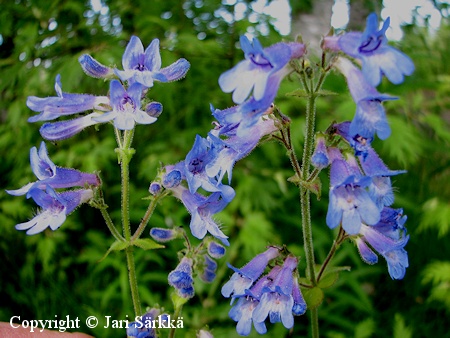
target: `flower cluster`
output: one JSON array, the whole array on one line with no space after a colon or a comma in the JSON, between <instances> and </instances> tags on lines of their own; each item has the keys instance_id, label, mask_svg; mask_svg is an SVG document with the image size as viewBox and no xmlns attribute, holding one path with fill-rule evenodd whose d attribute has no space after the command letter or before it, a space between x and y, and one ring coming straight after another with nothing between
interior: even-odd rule
<instances>
[{"instance_id":1,"label":"flower cluster","mask_svg":"<svg viewBox=\"0 0 450 338\"><path fill-rule=\"evenodd\" d=\"M148 102L143 108L142 101L148 89L152 87L155 81L166 82L179 80L185 76L190 66L188 60L180 59L168 67L161 68L161 58L159 50L159 40L155 38L145 51L140 39L133 35L127 46L122 59L123 70L113 69L103 65L89 55L82 55L79 59L80 65L87 75L97 78L110 79L109 96L98 96L82 94L63 93L59 74L56 78L55 88L57 96L44 98L32 96L28 98L27 105L30 109L39 113L39 114L29 118L29 122L50 121L63 116L68 116L87 111L92 111L91 113L69 120L45 123L40 129L42 137L51 141L63 140L73 136L87 127L100 123L113 122L114 127L120 130L132 130L136 124L150 124L155 122L162 111L162 104L158 102Z\"/></svg>"},{"instance_id":2,"label":"flower cluster","mask_svg":"<svg viewBox=\"0 0 450 338\"><path fill-rule=\"evenodd\" d=\"M39 150L35 147L31 148L30 153L30 162L32 170L38 179L36 182L31 182L19 189L15 190L7 190L7 193L15 196L26 195L27 198L32 198L42 210L30 221L16 225L16 230L27 230L28 235L36 234L43 231L49 227L53 230L58 229L65 220L67 215L73 211L80 205L89 201L93 196L93 188L99 186L100 182L99 178L94 174L84 173L74 169L64 168L56 166L50 159L44 142L42 142ZM54 189L74 188L72 187L80 187L84 189L68 190L58 192Z\"/></svg>"},{"instance_id":3,"label":"flower cluster","mask_svg":"<svg viewBox=\"0 0 450 338\"><path fill-rule=\"evenodd\" d=\"M151 237L157 241L164 243L173 240L177 238L184 237L186 242L185 244L186 248L184 255L175 269L169 274L168 279L169 285L175 288L178 295L183 298L188 299L193 297L195 292L194 285L194 277L197 276L205 283L211 283L216 277L217 264L215 260L223 257L226 251L225 247L210 238L205 239L197 247L193 247L190 243L183 228L179 227L170 229L166 228L161 228L155 227L150 230Z\"/></svg>"},{"instance_id":4,"label":"flower cluster","mask_svg":"<svg viewBox=\"0 0 450 338\"><path fill-rule=\"evenodd\" d=\"M263 334L267 332L265 324L266 317L272 323L281 322L288 330L294 326L294 315L303 315L306 310L306 304L300 290L297 278L297 269L298 261L296 257L289 255L284 259L282 264L273 266L267 274L263 274L270 261L280 256L280 250L275 247L269 247L266 251L258 255L240 269L229 266L235 271L228 282L222 288L222 296L232 298L231 303L238 299L228 314L237 323L236 331L241 335L250 335L252 323L258 333Z\"/></svg>"},{"instance_id":5,"label":"flower cluster","mask_svg":"<svg viewBox=\"0 0 450 338\"><path fill-rule=\"evenodd\" d=\"M356 104L356 114L352 121L334 125L333 130L353 147L354 154L332 146L327 147L325 137L320 137L316 142L316 149L312 158L313 165L321 169L330 165L330 197L326 223L331 229L341 225L346 232L356 243L364 261L373 264L377 262L377 257L366 244L369 244L387 260L389 273L393 279L403 279L408 262L406 251L403 249L408 240L403 227L406 217L401 217L401 210L397 215L401 221L394 222L386 220L393 217L391 206L395 200L390 177L405 172L389 170L370 145L376 134L382 141L390 136L391 131L381 102L397 98L379 93L375 88L380 82L383 75L396 84L402 83L405 75L411 75L414 70L414 65L409 57L387 44L385 32L389 26L389 18L385 21L382 28L378 31L378 20L376 14L370 14L364 33L352 32L337 36L324 37L323 50L339 51L362 62L362 69L358 68L354 63L344 56L338 56L332 65L345 76L352 97Z\"/></svg>"},{"instance_id":6,"label":"flower cluster","mask_svg":"<svg viewBox=\"0 0 450 338\"><path fill-rule=\"evenodd\" d=\"M257 145L261 138L278 130L274 120L270 117L273 109L272 102L277 92L281 80L289 71L289 61L294 58L301 57L305 51L305 45L298 43L280 43L263 50L258 40L254 39L252 45L246 37L241 36L241 46L245 53L246 60L241 62L232 69L222 74L218 82L224 92L233 92L233 100L240 105L222 110L211 108L213 116L216 120L213 128L206 137L197 135L193 146L184 160L174 165L169 165L164 168L161 182L156 181L151 184L149 189L151 193L156 194L161 193L161 186L172 191L173 195L182 202L191 215L190 230L195 237L202 239L209 233L229 246L228 238L222 231L213 218L215 214L223 210L235 196L234 189L230 186L232 177L232 170L235 163L249 154ZM228 185L222 182L226 173L228 180ZM209 195L200 194L200 188Z\"/></svg>"}]
</instances>

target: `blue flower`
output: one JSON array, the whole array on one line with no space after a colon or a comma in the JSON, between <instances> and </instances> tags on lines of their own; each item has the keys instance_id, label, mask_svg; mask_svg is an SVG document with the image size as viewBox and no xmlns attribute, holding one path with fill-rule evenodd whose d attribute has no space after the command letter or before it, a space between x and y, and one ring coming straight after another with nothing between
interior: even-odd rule
<instances>
[{"instance_id":1,"label":"blue flower","mask_svg":"<svg viewBox=\"0 0 450 338\"><path fill-rule=\"evenodd\" d=\"M370 176L373 180L369 186L369 194L372 199L377 205L380 211L386 206L390 206L394 201L394 195L390 177L396 175L407 172L403 170L389 170L387 167L379 157L373 148L368 146L366 156L360 155L360 160L361 166L366 176Z\"/></svg>"},{"instance_id":2,"label":"blue flower","mask_svg":"<svg viewBox=\"0 0 450 338\"><path fill-rule=\"evenodd\" d=\"M233 101L238 104L243 103L253 90L253 97L257 101L269 96L271 102L275 98L281 79L289 72L284 68L292 58L299 58L305 53L305 45L298 43L293 43L289 44L283 43L278 43L267 48L263 49L259 41L254 37L252 45L246 36L241 36L240 39L241 48L245 54L245 60L240 62L233 68L222 74L219 78L219 84L224 93L233 92Z\"/></svg>"},{"instance_id":3,"label":"blue flower","mask_svg":"<svg viewBox=\"0 0 450 338\"><path fill-rule=\"evenodd\" d=\"M204 259L204 263L202 267L201 266L202 273L200 277L203 281L207 283L211 283L214 279L216 276L217 263L210 257L208 255L204 255L203 257Z\"/></svg>"},{"instance_id":4,"label":"blue flower","mask_svg":"<svg viewBox=\"0 0 450 338\"><path fill-rule=\"evenodd\" d=\"M259 323L253 321L253 313L259 302L258 300L252 297L240 297L237 302L231 309L229 313L230 318L237 322L236 330L239 335L246 336L250 334L252 326L252 322L258 334L265 334L267 331L264 321Z\"/></svg>"},{"instance_id":5,"label":"blue flower","mask_svg":"<svg viewBox=\"0 0 450 338\"><path fill-rule=\"evenodd\" d=\"M320 135L316 137L315 143L316 143L314 151L311 158L311 161L314 166L319 169L322 169L328 166L330 162L329 159L327 152L326 144L324 136Z\"/></svg>"},{"instance_id":6,"label":"blue flower","mask_svg":"<svg viewBox=\"0 0 450 338\"><path fill-rule=\"evenodd\" d=\"M391 132L390 127L386 118L385 111L381 102L388 100L394 100L397 98L387 95L381 94L371 85L367 81L361 72L352 62L345 58L340 57L335 61L334 66L346 77L349 89L353 99L357 105L355 116L350 125L349 133L351 137L358 135L367 139L372 139L376 133L381 140L387 139Z\"/></svg>"},{"instance_id":7,"label":"blue flower","mask_svg":"<svg viewBox=\"0 0 450 338\"><path fill-rule=\"evenodd\" d=\"M128 337L145 338L156 338L157 336L156 331L154 326L155 320L160 320L166 315L160 315L160 309L152 308L146 313L142 316L136 321L129 323L127 328L126 333Z\"/></svg>"},{"instance_id":8,"label":"blue flower","mask_svg":"<svg viewBox=\"0 0 450 338\"><path fill-rule=\"evenodd\" d=\"M106 79L114 77L114 70L111 68L104 65L100 63L91 56L87 54L83 54L78 60L84 72L89 76L96 78L101 78Z\"/></svg>"},{"instance_id":9,"label":"blue flower","mask_svg":"<svg viewBox=\"0 0 450 338\"><path fill-rule=\"evenodd\" d=\"M50 141L60 141L71 137L77 134L87 127L100 123L94 119L103 115L100 113L92 113L87 115L77 118L70 120L48 123L43 124L40 129L40 133L43 138Z\"/></svg>"},{"instance_id":10,"label":"blue flower","mask_svg":"<svg viewBox=\"0 0 450 338\"><path fill-rule=\"evenodd\" d=\"M297 277L295 275L294 277L292 295L294 302L292 309L292 311L293 315L297 316L302 315L306 312L307 308L307 305L301 292Z\"/></svg>"},{"instance_id":11,"label":"blue flower","mask_svg":"<svg viewBox=\"0 0 450 338\"><path fill-rule=\"evenodd\" d=\"M262 294L259 299L260 302L253 312L253 322L263 322L268 316L271 323L282 322L285 327L289 329L293 327L294 323L293 312L294 300L292 295L294 284L294 279L293 272L296 270L298 262L296 258L292 256L288 256L285 260L281 269L277 272L273 282L266 286L262 290Z\"/></svg>"},{"instance_id":12,"label":"blue flower","mask_svg":"<svg viewBox=\"0 0 450 338\"><path fill-rule=\"evenodd\" d=\"M364 251L361 251L361 242L363 241L369 245L386 259L388 266L388 271L392 279L403 279L406 269L409 265L407 252L403 250L409 239L409 235L404 235L400 233L400 229L397 230L394 239L390 232L383 232L384 228L375 226L362 225L360 231L362 237L359 241L358 249L359 249L362 256L365 261L370 264L376 263L376 260L373 258L374 254L366 245L362 247ZM369 255L373 256L371 259Z\"/></svg>"},{"instance_id":13,"label":"blue flower","mask_svg":"<svg viewBox=\"0 0 450 338\"><path fill-rule=\"evenodd\" d=\"M228 282L224 284L221 290L222 295L227 298L231 296L234 298L244 295L246 290L250 288L253 283L261 276L270 261L279 255L279 249L275 247L269 247L266 251L260 254L255 257L241 269L237 269L229 265L229 267L235 271Z\"/></svg>"},{"instance_id":14,"label":"blue flower","mask_svg":"<svg viewBox=\"0 0 450 338\"><path fill-rule=\"evenodd\" d=\"M29 190L28 195L30 197L41 207L41 211L31 220L27 222L18 224L14 227L18 230L28 230L26 234L31 235L44 231L48 227L56 231L64 222L67 215L71 213L79 205L88 201L93 197L93 191L90 189L84 189L72 191L68 191L60 193L56 193L48 184L45 191L38 188L33 188Z\"/></svg>"},{"instance_id":15,"label":"blue flower","mask_svg":"<svg viewBox=\"0 0 450 338\"><path fill-rule=\"evenodd\" d=\"M237 111L238 107L234 107L224 110L214 110L213 114L218 121L216 127L207 135L215 152L205 167L206 172L209 177L216 177L220 183L226 173L230 184L232 176L232 169L235 163L249 154L258 144L261 138L274 132L279 129L275 125L274 120L265 116L259 116L251 126L245 126L244 121L236 123L228 120L229 115L239 114ZM225 136L227 138L220 138Z\"/></svg>"},{"instance_id":16,"label":"blue flower","mask_svg":"<svg viewBox=\"0 0 450 338\"><path fill-rule=\"evenodd\" d=\"M191 258L183 257L180 262L177 266L173 271L169 273L168 278L169 285L173 286L176 290L179 296L186 298L192 298L194 295L193 281L194 282L192 275L192 268L193 262Z\"/></svg>"},{"instance_id":17,"label":"blue flower","mask_svg":"<svg viewBox=\"0 0 450 338\"><path fill-rule=\"evenodd\" d=\"M141 110L141 97L143 89L142 85L135 83L133 84L126 90L118 80L112 80L110 83L110 96L112 111L106 113L98 117L94 117L93 120L99 122L105 122L113 120L115 128L122 130L130 130L134 128L135 123L142 124L149 124L154 123L157 119L151 116L144 111Z\"/></svg>"},{"instance_id":18,"label":"blue flower","mask_svg":"<svg viewBox=\"0 0 450 338\"><path fill-rule=\"evenodd\" d=\"M32 110L40 113L40 114L33 116L28 119L29 122L46 121L53 120L61 116L70 115L93 109L104 110L103 105L109 105L109 99L104 96L97 96L85 94L78 94L64 93L62 92L60 76L58 73L55 82L55 90L58 96L54 97L41 98L34 96L27 97L26 105Z\"/></svg>"},{"instance_id":19,"label":"blue flower","mask_svg":"<svg viewBox=\"0 0 450 338\"><path fill-rule=\"evenodd\" d=\"M370 177L364 176L356 170L357 166L342 159L336 159L331 162L330 179L330 194L329 205L326 220L327 225L332 229L342 223L343 228L349 235L357 234L362 223L373 225L379 221L380 217L380 211L365 189L371 182Z\"/></svg>"},{"instance_id":20,"label":"blue flower","mask_svg":"<svg viewBox=\"0 0 450 338\"><path fill-rule=\"evenodd\" d=\"M209 192L216 192L221 191L217 181L213 180L207 173L205 170L205 166L211 161L214 155L214 151L212 151L210 142L206 139L196 134L196 138L192 148L186 156L184 163L184 171L190 192L195 193L200 187Z\"/></svg>"},{"instance_id":21,"label":"blue flower","mask_svg":"<svg viewBox=\"0 0 450 338\"><path fill-rule=\"evenodd\" d=\"M167 82L179 80L185 76L190 66L189 62L182 58L178 60L170 66L161 69L161 58L159 48L159 40L155 38L145 50L141 41L138 37L132 36L127 46L122 59L123 71L115 70L116 75L123 81L127 81L131 84L134 83L138 83L148 88L153 86L154 79L161 82Z\"/></svg>"},{"instance_id":22,"label":"blue flower","mask_svg":"<svg viewBox=\"0 0 450 338\"><path fill-rule=\"evenodd\" d=\"M214 193L207 197L204 196L197 193L192 194L185 187L181 186L171 189L175 197L181 200L191 215L190 229L193 236L200 239L204 238L208 232L213 236L221 241L226 245L229 245L228 238L220 229L218 224L213 220L213 215L223 210L223 208L229 203L218 192Z\"/></svg>"},{"instance_id":23,"label":"blue flower","mask_svg":"<svg viewBox=\"0 0 450 338\"><path fill-rule=\"evenodd\" d=\"M377 86L381 81L382 75L385 75L393 84L400 84L404 79L404 75L411 75L415 68L413 63L410 58L403 53L387 44L387 40L385 33L389 26L390 22L390 17L385 21L382 28L378 30L378 19L377 14L373 13L368 16L366 28L364 33L358 32L350 32L338 37L325 38L324 49L329 48L334 50L339 49L348 55L362 61L362 69L364 76L372 86Z\"/></svg>"},{"instance_id":24,"label":"blue flower","mask_svg":"<svg viewBox=\"0 0 450 338\"><path fill-rule=\"evenodd\" d=\"M38 179L38 181L29 183L21 188L16 190L5 190L11 195L18 196L27 194L27 197L30 197L30 190L37 189L46 190L48 186L54 189L91 186L98 186L100 183L98 176L94 174L84 173L74 169L64 168L56 166L50 159L44 142L42 142L38 151L36 147L32 147L30 150L30 162L32 170Z\"/></svg>"}]
</instances>

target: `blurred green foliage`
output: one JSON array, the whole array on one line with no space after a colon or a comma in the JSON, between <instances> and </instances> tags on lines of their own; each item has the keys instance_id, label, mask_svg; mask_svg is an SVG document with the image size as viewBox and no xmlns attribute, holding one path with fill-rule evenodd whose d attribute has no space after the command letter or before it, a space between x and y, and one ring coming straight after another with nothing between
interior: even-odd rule
<instances>
[{"instance_id":1,"label":"blurred green foliage","mask_svg":"<svg viewBox=\"0 0 450 338\"><path fill-rule=\"evenodd\" d=\"M168 84L157 83L150 91L151 98L163 103L165 110L155 125L137 127L133 145L138 151L131 164L131 219L136 225L145 211L148 186L162 164L171 164L182 160L191 147L196 133L204 136L211 127L210 103L221 109L231 105L230 95L222 94L217 83L217 77L243 57L236 46L239 35L245 32L260 34L264 46L281 40L269 16L253 12L249 1L242 19L233 21L235 5L225 5L213 0L104 1L99 7L80 1L17 0L1 2L0 21L0 146L2 157L0 168L0 220L2 231L0 242L1 273L0 286L0 321L9 321L11 316L20 314L22 319L50 319L57 315L85 318L91 315L121 319L131 317L132 308L124 259L120 253L113 253L98 263L112 242L99 212L84 205L71 215L58 231L29 236L15 230L13 226L33 216L34 203L7 195L3 189L14 189L34 180L29 164L29 149L41 142L38 124L26 123L32 112L24 105L28 96L52 96L55 74L60 74L65 92L106 94L107 83L84 76L77 60L82 53L89 53L104 64L120 67L122 53L130 36L136 34L147 45L154 38L161 39L163 67L183 56L191 62L191 68L185 80ZM405 36L399 47L413 58L418 70L399 87L383 82L379 91L398 95L401 99L385 104L393 132L389 140L374 143L390 169L408 169L408 174L395 177L396 207L403 207L408 217L410 266L403 281L391 281L383 261L375 266L364 265L354 246L347 242L337 252L333 265L351 265L352 272L341 272L339 281L326 292L324 301L319 309L321 332L324 337L448 337L445 319L450 313L449 247L447 243L450 226L450 187L449 183L450 139L450 25L445 18L438 32L431 34L426 28L413 24L404 28ZM284 244L297 255L303 256L297 189L286 180L292 175L289 162L281 147L276 142L267 142L235 166L233 176L236 198L218 217L232 241L226 257L220 260L217 279L209 286L196 279L196 296L182 312L186 329L177 331L177 336L195 337L195 331L208 323L215 337L237 337L233 322L228 317L229 301L220 296L220 287L231 273L224 262L240 267L269 243ZM89 129L69 140L48 145L50 156L57 165L92 172L100 169L107 202L114 220L119 220L119 170L114 152L115 142L110 125ZM172 312L166 275L176 266L181 243L173 242L166 249L150 251L135 250L142 302L147 307L158 303ZM349 95L322 98L318 104L318 126L322 131L334 120L352 119L355 106ZM324 261L334 235L323 222L327 208L326 176L323 172L324 192L321 201L313 201L313 220L317 262ZM294 145L301 150L304 101L283 95L299 87L297 82L286 82L281 88L277 104L292 120ZM150 220L150 226L189 225L189 216L180 203L167 197ZM269 337L306 336L309 326L307 316L298 317L291 333L279 325L269 327ZM345 80L332 73L325 83L325 89L345 93ZM81 330L99 337L123 337L123 331L101 329L101 324L91 331L82 325Z\"/></svg>"}]
</instances>

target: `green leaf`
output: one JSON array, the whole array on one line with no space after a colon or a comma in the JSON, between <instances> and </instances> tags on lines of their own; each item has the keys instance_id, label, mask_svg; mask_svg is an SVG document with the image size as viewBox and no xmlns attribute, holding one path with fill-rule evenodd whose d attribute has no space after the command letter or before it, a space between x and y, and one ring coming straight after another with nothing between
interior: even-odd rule
<instances>
[{"instance_id":1,"label":"green leaf","mask_svg":"<svg viewBox=\"0 0 450 338\"><path fill-rule=\"evenodd\" d=\"M323 90L319 90L316 94L318 96L336 96L340 94L337 93L332 91L321 89Z\"/></svg>"},{"instance_id":2,"label":"green leaf","mask_svg":"<svg viewBox=\"0 0 450 338\"><path fill-rule=\"evenodd\" d=\"M305 292L304 293L304 297L305 301L307 304L308 309L314 309L318 307L322 302L324 298L324 294L323 290L319 287L315 287L311 289L310 289Z\"/></svg>"},{"instance_id":3,"label":"green leaf","mask_svg":"<svg viewBox=\"0 0 450 338\"><path fill-rule=\"evenodd\" d=\"M422 209L423 213L421 221L418 228L419 232L429 228L434 228L438 230L438 237L442 237L450 232L450 207L448 203L440 201L437 197L430 199L423 204Z\"/></svg>"},{"instance_id":4,"label":"green leaf","mask_svg":"<svg viewBox=\"0 0 450 338\"><path fill-rule=\"evenodd\" d=\"M371 318L369 318L357 324L355 328L355 333L354 337L357 338L368 338L372 337L375 331L375 321Z\"/></svg>"},{"instance_id":5,"label":"green leaf","mask_svg":"<svg viewBox=\"0 0 450 338\"><path fill-rule=\"evenodd\" d=\"M147 238L148 239L138 239L134 241L133 240L133 245L134 245L141 248L145 250L150 250L163 248L166 246L156 243L156 242L152 240Z\"/></svg>"},{"instance_id":6,"label":"green leaf","mask_svg":"<svg viewBox=\"0 0 450 338\"><path fill-rule=\"evenodd\" d=\"M405 325L405 323L403 318L399 313L395 313L395 322L393 336L395 338L411 338L413 335L413 330Z\"/></svg>"},{"instance_id":7,"label":"green leaf","mask_svg":"<svg viewBox=\"0 0 450 338\"><path fill-rule=\"evenodd\" d=\"M328 288L334 285L337 281L339 277L339 273L335 271L334 271L330 273L325 273L318 283L318 286L323 289L326 288Z\"/></svg>"},{"instance_id":8,"label":"green leaf","mask_svg":"<svg viewBox=\"0 0 450 338\"><path fill-rule=\"evenodd\" d=\"M308 98L311 95L305 91L305 90L300 89L296 89L298 90L295 90L286 94L286 96L292 96Z\"/></svg>"},{"instance_id":9,"label":"green leaf","mask_svg":"<svg viewBox=\"0 0 450 338\"><path fill-rule=\"evenodd\" d=\"M125 249L130 245L128 242L120 241L116 241L112 243L112 244L105 254L99 261L100 262L104 260L112 251L121 251Z\"/></svg>"}]
</instances>

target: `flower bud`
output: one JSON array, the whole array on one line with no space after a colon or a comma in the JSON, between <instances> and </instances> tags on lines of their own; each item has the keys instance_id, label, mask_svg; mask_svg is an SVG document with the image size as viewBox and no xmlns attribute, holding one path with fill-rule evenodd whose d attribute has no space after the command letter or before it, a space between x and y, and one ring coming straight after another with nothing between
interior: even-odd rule
<instances>
[{"instance_id":1,"label":"flower bud","mask_svg":"<svg viewBox=\"0 0 450 338\"><path fill-rule=\"evenodd\" d=\"M162 183L164 187L168 189L173 188L177 186L181 183L182 178L181 173L179 170L172 170L172 171L168 173L163 177L163 181Z\"/></svg>"},{"instance_id":2,"label":"flower bud","mask_svg":"<svg viewBox=\"0 0 450 338\"><path fill-rule=\"evenodd\" d=\"M213 241L208 244L208 254L212 257L218 259L224 256L225 252L225 247Z\"/></svg>"},{"instance_id":3,"label":"flower bud","mask_svg":"<svg viewBox=\"0 0 450 338\"><path fill-rule=\"evenodd\" d=\"M150 236L155 240L158 242L167 242L177 238L177 233L178 232L173 229L157 228L152 228L150 231Z\"/></svg>"},{"instance_id":4,"label":"flower bud","mask_svg":"<svg viewBox=\"0 0 450 338\"><path fill-rule=\"evenodd\" d=\"M152 102L147 105L145 111L146 109L147 114L151 116L156 118L160 116L163 110L163 107L161 103L157 102Z\"/></svg>"},{"instance_id":5,"label":"flower bud","mask_svg":"<svg viewBox=\"0 0 450 338\"><path fill-rule=\"evenodd\" d=\"M85 54L81 56L78 60L84 72L88 75L95 78L111 78L114 74L113 69L105 66L87 54Z\"/></svg>"},{"instance_id":6,"label":"flower bud","mask_svg":"<svg viewBox=\"0 0 450 338\"><path fill-rule=\"evenodd\" d=\"M157 182L153 182L150 184L149 191L154 196L160 193L162 188L161 184Z\"/></svg>"}]
</instances>

